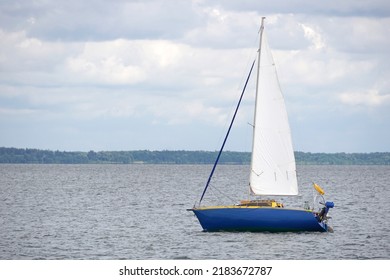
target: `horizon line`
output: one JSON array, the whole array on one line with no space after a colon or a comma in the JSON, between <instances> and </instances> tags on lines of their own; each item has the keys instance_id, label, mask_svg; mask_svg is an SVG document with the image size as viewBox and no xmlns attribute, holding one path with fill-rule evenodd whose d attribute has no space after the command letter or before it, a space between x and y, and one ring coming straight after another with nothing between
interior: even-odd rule
<instances>
[{"instance_id":1,"label":"horizon line","mask_svg":"<svg viewBox=\"0 0 390 280\"><path fill-rule=\"evenodd\" d=\"M217 150L195 150L179 149L175 150L171 149L158 149L160 150L141 148L142 149L122 150L124 149L118 150L100 150L96 151L92 149L88 150L89 151L83 150L63 150L57 149L27 148L9 147L1 146L0 149L9 149L32 150L47 151L72 152L77 152L81 153L96 152L96 153L103 152L132 152L139 151L162 152L210 152L214 153L219 151ZM318 154L367 154L386 153L390 153L390 151L384 152L385 151L365 152L314 152L306 151L294 150L294 153ZM244 153L251 153L251 151L242 151L226 150L223 152Z\"/></svg>"}]
</instances>

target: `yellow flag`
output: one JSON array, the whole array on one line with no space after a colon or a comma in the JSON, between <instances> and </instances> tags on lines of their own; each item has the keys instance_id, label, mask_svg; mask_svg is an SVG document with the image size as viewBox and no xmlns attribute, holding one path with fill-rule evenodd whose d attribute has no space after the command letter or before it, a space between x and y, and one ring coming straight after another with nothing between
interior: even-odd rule
<instances>
[{"instance_id":1,"label":"yellow flag","mask_svg":"<svg viewBox=\"0 0 390 280\"><path fill-rule=\"evenodd\" d=\"M318 185L315 183L313 183L313 186L317 192L321 195L324 195L325 193L323 189Z\"/></svg>"}]
</instances>

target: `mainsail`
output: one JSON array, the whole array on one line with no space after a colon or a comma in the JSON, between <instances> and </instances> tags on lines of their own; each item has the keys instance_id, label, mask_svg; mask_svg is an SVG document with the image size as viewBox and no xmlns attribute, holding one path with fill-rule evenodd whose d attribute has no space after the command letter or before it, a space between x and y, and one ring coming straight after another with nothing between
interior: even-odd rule
<instances>
[{"instance_id":1,"label":"mainsail","mask_svg":"<svg viewBox=\"0 0 390 280\"><path fill-rule=\"evenodd\" d=\"M295 161L288 118L283 96L280 87L273 58L262 26L260 41L259 57L258 61L259 65L257 82L256 107L255 111L252 154L250 178L250 184L251 192L256 195L298 195L298 190Z\"/></svg>"}]
</instances>

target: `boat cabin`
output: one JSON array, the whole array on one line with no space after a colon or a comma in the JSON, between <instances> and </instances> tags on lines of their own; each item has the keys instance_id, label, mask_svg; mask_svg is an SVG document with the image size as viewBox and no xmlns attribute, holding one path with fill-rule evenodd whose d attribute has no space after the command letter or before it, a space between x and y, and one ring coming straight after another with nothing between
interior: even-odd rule
<instances>
[{"instance_id":1,"label":"boat cabin","mask_svg":"<svg viewBox=\"0 0 390 280\"><path fill-rule=\"evenodd\" d=\"M265 207L280 208L284 208L283 204L275 201L276 200L241 200L239 206L256 206Z\"/></svg>"}]
</instances>

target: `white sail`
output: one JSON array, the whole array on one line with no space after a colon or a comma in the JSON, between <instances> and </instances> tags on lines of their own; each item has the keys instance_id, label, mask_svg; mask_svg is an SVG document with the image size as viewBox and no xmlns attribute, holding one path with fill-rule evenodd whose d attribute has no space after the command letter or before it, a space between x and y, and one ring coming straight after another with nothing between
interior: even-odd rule
<instances>
[{"instance_id":1,"label":"white sail","mask_svg":"<svg viewBox=\"0 0 390 280\"><path fill-rule=\"evenodd\" d=\"M256 107L254 121L254 128L252 158L251 163L250 186L252 193L256 195L298 195L298 190L295 160L294 156L290 130L283 96L280 88L275 66L267 41L264 31L263 32L260 43L259 68L257 87Z\"/></svg>"}]
</instances>

